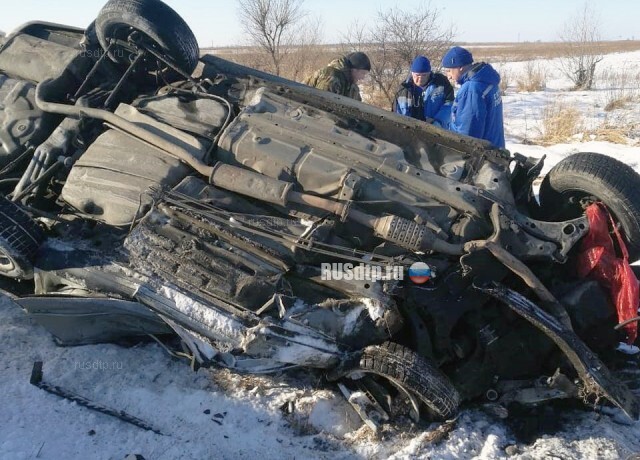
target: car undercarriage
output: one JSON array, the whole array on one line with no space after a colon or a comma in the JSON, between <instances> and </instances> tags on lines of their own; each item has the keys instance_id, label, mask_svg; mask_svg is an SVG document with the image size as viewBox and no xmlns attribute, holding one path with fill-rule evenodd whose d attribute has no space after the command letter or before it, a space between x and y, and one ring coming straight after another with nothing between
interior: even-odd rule
<instances>
[{"instance_id":1,"label":"car undercarriage","mask_svg":"<svg viewBox=\"0 0 640 460\"><path fill-rule=\"evenodd\" d=\"M208 55L200 58L194 36L179 16L159 0L110 0L87 30L40 22L28 23L7 37L0 51L0 189L0 272L4 289L63 346L114 341L127 337L177 337L198 366L220 366L244 373L270 373L297 367L321 369L329 381L356 382L365 387L378 411L389 414L392 399L409 400L412 418L451 419L462 402L483 399L509 406L513 402L535 405L556 398L580 398L589 404L613 404L635 419L640 415L637 398L604 365L621 341L635 341L639 281L627 273L611 285L583 270L585 253L605 246L622 273L640 254L640 175L611 157L588 152L572 155L550 170L536 198L532 187L545 161L524 157L480 141ZM369 276L327 276L322 266L366 265ZM429 268L429 276L418 284L405 276L416 263ZM392 268L395 280L370 276ZM595 234L605 241L588 247ZM624 304L619 291L631 292ZM595 232L598 217L606 227Z\"/></svg>"}]
</instances>

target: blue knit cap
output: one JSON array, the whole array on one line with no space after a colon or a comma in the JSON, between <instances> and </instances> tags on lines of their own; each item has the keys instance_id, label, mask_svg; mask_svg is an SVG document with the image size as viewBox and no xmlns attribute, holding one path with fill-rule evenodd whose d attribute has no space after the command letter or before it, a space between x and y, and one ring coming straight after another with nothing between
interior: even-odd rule
<instances>
[{"instance_id":1,"label":"blue knit cap","mask_svg":"<svg viewBox=\"0 0 640 460\"><path fill-rule=\"evenodd\" d=\"M418 73L424 73L431 72L431 68L430 61L426 57L422 56L418 56L413 60L411 67L411 72Z\"/></svg>"},{"instance_id":2,"label":"blue knit cap","mask_svg":"<svg viewBox=\"0 0 640 460\"><path fill-rule=\"evenodd\" d=\"M442 68L453 68L462 67L469 64L473 64L473 57L471 53L463 47L455 46L448 51L444 56L442 60Z\"/></svg>"}]
</instances>

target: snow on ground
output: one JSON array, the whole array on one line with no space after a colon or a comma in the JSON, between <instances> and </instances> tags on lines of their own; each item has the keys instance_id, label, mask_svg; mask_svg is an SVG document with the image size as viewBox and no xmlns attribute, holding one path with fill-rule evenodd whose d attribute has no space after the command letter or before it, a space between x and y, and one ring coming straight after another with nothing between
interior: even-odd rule
<instances>
[{"instance_id":1,"label":"snow on ground","mask_svg":"<svg viewBox=\"0 0 640 460\"><path fill-rule=\"evenodd\" d=\"M221 369L191 371L187 362L170 357L159 345L152 343L130 347L109 344L62 348L56 346L50 334L31 320L6 296L0 302L0 415L0 459L122 459L129 454L141 454L147 459L196 459L209 458L232 459L353 459L364 458L387 459L421 458L454 459L468 458L489 459L506 457L505 448L516 444L516 438L505 423L479 408L465 409L447 439L438 443L431 443L428 438L438 424L416 426L406 421L387 427L378 438L373 436L334 387L322 385L318 374L302 371L273 376L242 376ZM559 423L559 431L544 436L529 445L519 444L514 458L612 459L623 458L640 450L640 423L629 424L621 417L614 418L587 411L554 412L550 408L542 415ZM29 384L33 361L44 361L44 380L109 407L127 412L153 425L162 435L147 431L50 394ZM293 407L293 414L285 414L287 407Z\"/></svg>"},{"instance_id":2,"label":"snow on ground","mask_svg":"<svg viewBox=\"0 0 640 460\"><path fill-rule=\"evenodd\" d=\"M44 458L121 458L130 453L143 454L147 459L200 458L320 458L397 457L418 452L421 447L420 432L413 428L415 439L404 433L396 433L388 444L371 442L365 429L359 429L361 421L334 389L323 389L317 380L305 373L272 377L239 376L224 370L190 372L187 364L171 358L156 344L125 348L114 345L100 345L65 348L56 347L50 335L26 316L6 297L0 304L0 322L2 330L0 397L2 416L0 420L0 457L13 459ZM89 410L40 390L28 384L32 363L37 360L45 361L44 379L105 405L124 410L154 425L164 436L145 431L110 417ZM455 441L453 452L478 452L486 448L480 431L471 437L471 428L466 428ZM281 409L290 401L294 402L294 416L285 416ZM442 455L450 449L441 447Z\"/></svg>"},{"instance_id":3,"label":"snow on ground","mask_svg":"<svg viewBox=\"0 0 640 460\"><path fill-rule=\"evenodd\" d=\"M591 151L610 155L630 165L640 172L640 51L605 55L603 61L599 64L595 88L591 91L569 91L571 84L561 73L559 59L532 61L534 67L542 70L546 77L546 90L528 93L516 92L516 79L526 72L527 62L518 62L495 65L498 70L509 75L510 83L503 100L507 149L529 156L539 157L547 155L543 174L564 157L572 153ZM537 145L530 145L543 133L542 120L546 108L555 104L566 107L574 107L579 113L585 132L593 131L604 125L616 127L635 126L634 136L627 138L627 144L615 144L591 139L589 134L577 133L576 141L544 147ZM622 108L606 111L607 102L614 98L633 94L636 98L635 102L629 102ZM626 78L620 76L624 71Z\"/></svg>"},{"instance_id":4,"label":"snow on ground","mask_svg":"<svg viewBox=\"0 0 640 460\"><path fill-rule=\"evenodd\" d=\"M464 408L450 435L441 442L430 442L435 425L413 425L405 420L385 428L377 438L369 432L335 388L322 383L318 374L302 371L273 376L242 376L220 369L191 371L188 363L169 356L157 343L125 347L111 344L63 348L57 347L48 333L32 321L9 298L0 298L0 459L122 459L128 454L142 454L146 459L237 458L287 459L302 458L336 459L379 458L495 459L500 458L616 459L640 452L640 422L630 423L618 414L611 416L583 410L542 408L538 419L555 428L528 442L517 442L516 428L479 407ZM588 128L599 125L605 119L631 124L640 122L640 105L636 102L608 113L603 110L608 89L585 92L568 92L569 84L557 71L557 61L540 61L547 71L547 90L534 93L517 93L510 87L504 98L508 150L538 157L547 155L546 171L565 156L578 151L595 151L616 157L640 171L640 146L636 135L624 145L598 141L565 143L542 148L529 143L537 137L544 107L553 100L578 106ZM29 384L32 365L35 360L44 361L44 379L100 403L135 415L162 431L162 435L144 430L47 393ZM640 73L640 52L608 55L600 66L604 69L628 69ZM525 63L507 63L499 67L513 75L524 69Z\"/></svg>"}]
</instances>

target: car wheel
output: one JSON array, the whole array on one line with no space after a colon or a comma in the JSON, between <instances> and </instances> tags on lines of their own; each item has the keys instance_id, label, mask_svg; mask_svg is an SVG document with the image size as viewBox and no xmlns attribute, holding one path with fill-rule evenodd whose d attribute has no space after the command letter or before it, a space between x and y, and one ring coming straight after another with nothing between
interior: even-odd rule
<instances>
[{"instance_id":1,"label":"car wheel","mask_svg":"<svg viewBox=\"0 0 640 460\"><path fill-rule=\"evenodd\" d=\"M44 238L44 234L38 225L20 206L4 197L0 197L0 275L11 278L20 279L31 279L33 275L33 260L38 249Z\"/></svg>"},{"instance_id":2,"label":"car wheel","mask_svg":"<svg viewBox=\"0 0 640 460\"><path fill-rule=\"evenodd\" d=\"M81 42L82 45L86 47L95 46L99 45L99 41L97 35L95 21L92 21L86 28L84 32L84 36Z\"/></svg>"},{"instance_id":3,"label":"car wheel","mask_svg":"<svg viewBox=\"0 0 640 460\"><path fill-rule=\"evenodd\" d=\"M180 16L172 9L160 0L109 0L99 13L95 21L96 33L101 46L106 50L113 39L127 41L129 36L134 32L138 32L146 43L170 58L180 70L190 75L196 67L199 57L199 49L197 41L192 31ZM118 63L129 64L133 57L123 48L116 48L110 55L111 59ZM163 74L166 80L169 76L180 77L174 72L164 69Z\"/></svg>"},{"instance_id":4,"label":"car wheel","mask_svg":"<svg viewBox=\"0 0 640 460\"><path fill-rule=\"evenodd\" d=\"M542 182L539 193L540 203L540 211L544 220L559 221L580 216L584 211L584 205L591 202L600 201L607 207L620 227L632 262L640 258L640 176L629 166L611 157L595 153L578 153L565 158L552 168Z\"/></svg>"},{"instance_id":5,"label":"car wheel","mask_svg":"<svg viewBox=\"0 0 640 460\"><path fill-rule=\"evenodd\" d=\"M338 375L329 373L328 378L332 380L341 377L361 378L365 375L370 375L384 379L399 391L400 395L408 396L410 400L424 404L432 415L437 419L445 420L453 418L457 412L460 400L460 396L449 379L443 373L424 358L407 348L392 342L386 342L382 344L370 346L363 349L359 359L346 369L342 370ZM419 407L413 407L414 412L419 413Z\"/></svg>"}]
</instances>

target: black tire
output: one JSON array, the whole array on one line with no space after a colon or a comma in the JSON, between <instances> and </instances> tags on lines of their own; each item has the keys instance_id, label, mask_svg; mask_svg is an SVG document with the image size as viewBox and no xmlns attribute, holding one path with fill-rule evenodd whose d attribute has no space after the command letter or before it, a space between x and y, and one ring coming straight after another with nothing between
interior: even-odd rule
<instances>
[{"instance_id":1,"label":"black tire","mask_svg":"<svg viewBox=\"0 0 640 460\"><path fill-rule=\"evenodd\" d=\"M442 420L451 419L456 415L460 401L460 396L449 379L437 368L411 350L393 342L386 342L382 344L367 347L362 351L359 361L345 375L368 373L378 375L389 381L396 387L401 387L413 395L430 410L435 417Z\"/></svg>"},{"instance_id":2,"label":"black tire","mask_svg":"<svg viewBox=\"0 0 640 460\"><path fill-rule=\"evenodd\" d=\"M583 199L595 199L604 203L620 226L632 262L640 258L640 176L629 166L611 157L596 153L578 153L565 158L553 167L543 180L539 194L542 217L552 220L561 220L577 217L584 212L578 200Z\"/></svg>"},{"instance_id":3,"label":"black tire","mask_svg":"<svg viewBox=\"0 0 640 460\"><path fill-rule=\"evenodd\" d=\"M101 46L106 50L108 48L110 39L117 38L125 40L134 29L151 40L155 47L173 60L179 69L190 75L196 67L199 57L199 49L197 41L192 31L180 16L172 9L160 0L109 0L100 11L95 21L96 33ZM128 64L129 56L124 56L119 53L114 53L109 56L115 61Z\"/></svg>"},{"instance_id":4,"label":"black tire","mask_svg":"<svg viewBox=\"0 0 640 460\"><path fill-rule=\"evenodd\" d=\"M81 42L85 47L98 46L99 42L96 30L95 21L92 21L86 28L84 32L84 36Z\"/></svg>"},{"instance_id":5,"label":"black tire","mask_svg":"<svg viewBox=\"0 0 640 460\"><path fill-rule=\"evenodd\" d=\"M38 249L44 238L44 234L36 222L18 205L10 201L4 197L0 197L0 275L11 278L20 279L33 279L33 260Z\"/></svg>"}]
</instances>

